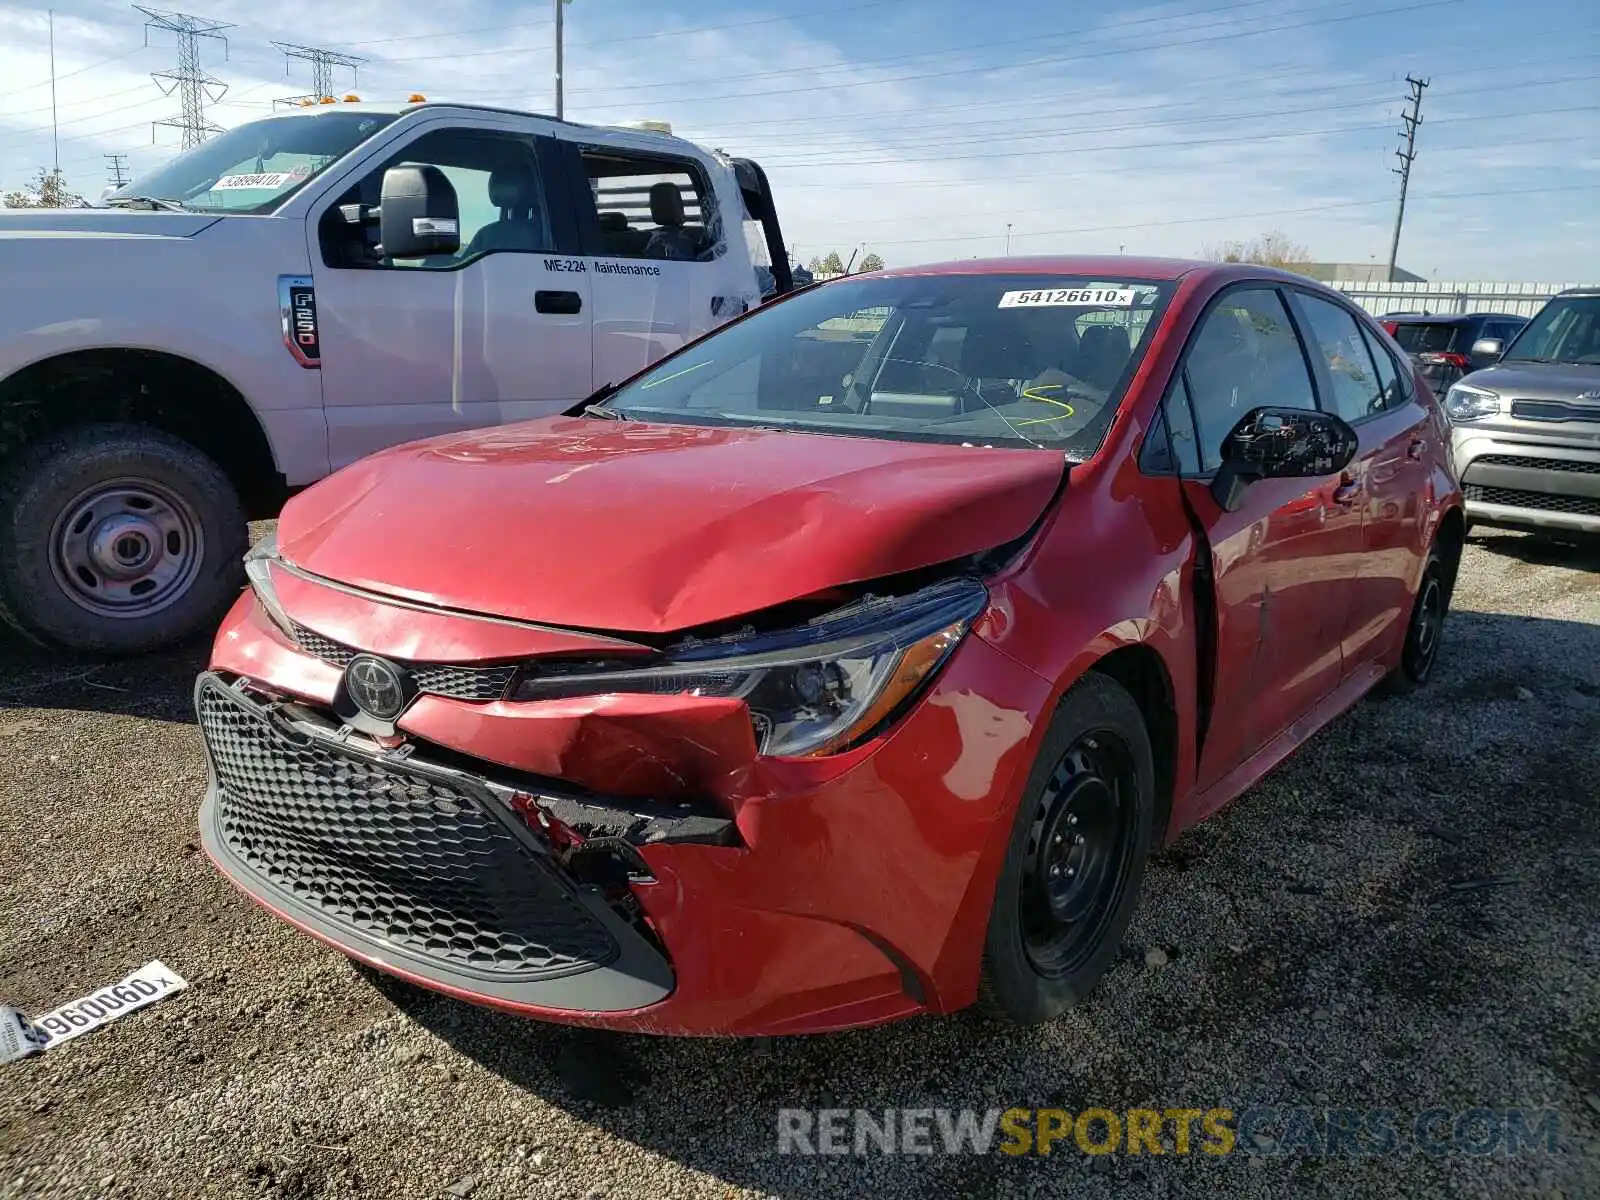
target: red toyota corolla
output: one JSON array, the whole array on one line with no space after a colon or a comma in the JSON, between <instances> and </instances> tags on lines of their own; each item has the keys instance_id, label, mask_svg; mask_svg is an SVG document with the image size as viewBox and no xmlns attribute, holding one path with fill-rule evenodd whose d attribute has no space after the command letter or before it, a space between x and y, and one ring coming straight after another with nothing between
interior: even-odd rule
<instances>
[{"instance_id":1,"label":"red toyota corolla","mask_svg":"<svg viewBox=\"0 0 1600 1200\"><path fill-rule=\"evenodd\" d=\"M345 954L430 988L532 1017L664 1034L774 1034L837 1029L980 1003L1002 1019L1039 1022L1083 998L1116 955L1151 850L1237 795L1376 684L1404 692L1429 678L1461 549L1464 519L1443 416L1394 343L1344 297L1303 278L1261 268L1111 257L970 262L839 279L760 308L565 416L413 443L355 463L294 499L247 565L252 587L227 618L195 697L213 774L200 819L207 853L242 891Z\"/></svg>"}]
</instances>

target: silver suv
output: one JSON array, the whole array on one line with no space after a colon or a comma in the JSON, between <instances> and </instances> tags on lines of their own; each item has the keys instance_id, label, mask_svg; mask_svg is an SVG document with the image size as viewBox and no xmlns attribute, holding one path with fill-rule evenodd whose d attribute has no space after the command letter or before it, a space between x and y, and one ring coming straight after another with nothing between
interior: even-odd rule
<instances>
[{"instance_id":1,"label":"silver suv","mask_svg":"<svg viewBox=\"0 0 1600 1200\"><path fill-rule=\"evenodd\" d=\"M1507 347L1489 338L1473 345L1473 358L1488 358L1494 365L1467 375L1447 390L1444 406L1453 427L1453 447L1470 523L1551 533L1600 534L1600 288L1569 289L1553 297Z\"/></svg>"}]
</instances>

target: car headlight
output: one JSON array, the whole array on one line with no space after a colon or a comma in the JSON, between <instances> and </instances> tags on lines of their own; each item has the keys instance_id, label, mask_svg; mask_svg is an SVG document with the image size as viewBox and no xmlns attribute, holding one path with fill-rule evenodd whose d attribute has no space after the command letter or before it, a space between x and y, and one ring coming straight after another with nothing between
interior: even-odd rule
<instances>
[{"instance_id":1,"label":"car headlight","mask_svg":"<svg viewBox=\"0 0 1600 1200\"><path fill-rule=\"evenodd\" d=\"M1452 421L1468 422L1495 415L1501 411L1500 398L1496 393L1478 387L1457 383L1448 389L1444 406L1447 415Z\"/></svg>"},{"instance_id":2,"label":"car headlight","mask_svg":"<svg viewBox=\"0 0 1600 1200\"><path fill-rule=\"evenodd\" d=\"M646 666L627 664L540 664L526 670L512 694L515 700L543 700L618 693L675 694L743 699L749 709L759 751L765 755L820 755L838 752L858 743L898 714L945 662L988 602L987 589L976 579L946 581L900 598L870 597L788 631L686 643Z\"/></svg>"},{"instance_id":3,"label":"car headlight","mask_svg":"<svg viewBox=\"0 0 1600 1200\"><path fill-rule=\"evenodd\" d=\"M274 582L271 575L270 565L279 560L277 534L273 531L254 545L244 557L244 567L248 583L260 607L281 631L293 639L293 623L282 608L276 594Z\"/></svg>"}]
</instances>

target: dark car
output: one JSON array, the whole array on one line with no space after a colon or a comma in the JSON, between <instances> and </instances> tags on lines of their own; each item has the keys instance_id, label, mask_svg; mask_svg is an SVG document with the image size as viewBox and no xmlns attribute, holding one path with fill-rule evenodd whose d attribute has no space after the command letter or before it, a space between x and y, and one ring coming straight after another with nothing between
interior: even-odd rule
<instances>
[{"instance_id":1,"label":"dark car","mask_svg":"<svg viewBox=\"0 0 1600 1200\"><path fill-rule=\"evenodd\" d=\"M1482 339L1496 339L1506 346L1527 323L1527 318L1510 314L1488 313L1436 315L1421 313L1390 313L1381 318L1382 326L1411 357L1434 392L1441 396L1466 373L1488 366L1494 360L1483 356L1473 357L1473 344Z\"/></svg>"},{"instance_id":2,"label":"dark car","mask_svg":"<svg viewBox=\"0 0 1600 1200\"><path fill-rule=\"evenodd\" d=\"M785 1034L840 1029L977 1004L1000 1019L1037 1023L1081 1000L1117 958L1149 853L1241 793L1374 687L1409 692L1431 676L1465 531L1443 412L1377 322L1330 288L1272 268L1116 257L978 260L841 278L765 303L567 415L417 442L360 460L293 498L247 564L251 587L226 619L195 695L211 776L199 821L206 853L239 888L295 925L371 966L458 997L537 1018L652 1033Z\"/></svg>"}]
</instances>

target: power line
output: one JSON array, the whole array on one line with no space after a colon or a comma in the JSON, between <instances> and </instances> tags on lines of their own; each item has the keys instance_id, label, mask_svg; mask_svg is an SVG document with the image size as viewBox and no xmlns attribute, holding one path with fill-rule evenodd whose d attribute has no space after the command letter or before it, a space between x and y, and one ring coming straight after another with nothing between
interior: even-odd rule
<instances>
[{"instance_id":1,"label":"power line","mask_svg":"<svg viewBox=\"0 0 1600 1200\"><path fill-rule=\"evenodd\" d=\"M227 57L227 41L220 33L233 25L181 13L160 11L134 4L135 9L148 17L145 28L147 46L151 28L173 33L177 38L178 64L176 70L156 73L152 76L165 95L179 92L182 113L179 118L155 122L154 126L171 126L181 130L183 150L202 143L210 133L221 132L221 127L209 122L204 115L204 105L207 99L215 103L226 93L227 85L201 68L199 42L207 38L222 42Z\"/></svg>"},{"instance_id":2,"label":"power line","mask_svg":"<svg viewBox=\"0 0 1600 1200\"><path fill-rule=\"evenodd\" d=\"M1030 35L875 58L733 75L717 75L718 82L776 78L795 75L813 76L820 71L854 70L908 61L925 60L947 55L967 55L974 51L1021 45L1047 49L1048 43L1065 40L1081 44L1089 32L1099 36L1154 23L1227 13L1230 17L1223 21L1164 31L1168 34L1220 28L1238 23L1237 15L1241 10L1267 5L1281 5L1282 0L1237 0L1218 6L1094 24L1091 30L1067 29L1034 32ZM576 89L573 95L622 92L627 93L671 87L701 87L704 81L678 80L657 83ZM1325 10L1326 5L1313 4L1272 15L1289 16ZM1458 3L1462 0L1436 0L1440 3ZM996 66L981 68L989 71L1003 68Z\"/></svg>"},{"instance_id":3,"label":"power line","mask_svg":"<svg viewBox=\"0 0 1600 1200\"><path fill-rule=\"evenodd\" d=\"M1395 150L1402 166L1394 171L1401 177L1399 201L1389 256L1387 280L1395 283L1395 267L1405 208L1411 166L1416 154L1415 145L1416 131L1422 121L1421 108L1423 90L1429 86L1429 82L1415 79L1408 74L1405 80L1410 87L1409 108L1402 116L1404 126L1405 150Z\"/></svg>"},{"instance_id":4,"label":"power line","mask_svg":"<svg viewBox=\"0 0 1600 1200\"><path fill-rule=\"evenodd\" d=\"M989 145L1002 141L1007 144L1045 139L1053 140L1090 134L1235 121L1260 121L1263 115L1259 108L1249 111L1186 117L1172 117L1099 126L1066 125L1022 132L1003 137L999 131L979 132L953 139L948 133L910 141L898 140L881 148L886 151L937 149L941 151L972 144ZM795 146L790 155L762 156L763 167L822 166L842 162L846 144L835 142L824 147ZM1452 96L1468 96L1489 93L1497 95L1514 90L1593 81L1592 73L1509 84L1502 83L1454 92ZM1311 104L1303 107L1275 109L1271 119L1287 116L1370 108L1379 102L1372 97L1353 101ZM1074 112L1073 117L1141 111L1137 106L1119 106L1113 109ZM1190 106L1170 103L1143 107L1143 111ZM1278 94L1281 98L1304 94L1290 90ZM897 155L895 161L920 161ZM939 153L938 161L951 157L946 153ZM1363 82L1362 87L1374 86Z\"/></svg>"},{"instance_id":5,"label":"power line","mask_svg":"<svg viewBox=\"0 0 1600 1200\"><path fill-rule=\"evenodd\" d=\"M888 76L846 84L837 82L765 91L728 92L670 99L673 104L705 104L772 96L790 96L819 91L834 92L928 79L946 80L953 77L1011 72L1043 66L1052 66L1116 56L1250 38L1276 33L1412 12L1461 3L1463 0L1422 0L1397 6L1274 25L1252 26L1241 30L1234 25L1225 32L1199 37L1160 42L1139 39L1126 46L1119 46L1082 54L1053 55L1007 63ZM1222 28L1220 23L1196 28Z\"/></svg>"},{"instance_id":6,"label":"power line","mask_svg":"<svg viewBox=\"0 0 1600 1200\"><path fill-rule=\"evenodd\" d=\"M1239 137L1173 140L1127 145L1080 147L1062 153L1081 154L1095 152L1119 153L1127 150L1160 149L1182 150L1190 147L1236 144L1242 145L1292 138L1360 132L1388 126L1368 123L1308 129L1299 129ZM769 171L790 170L812 170L821 165L852 167L912 163L938 163L1032 157L1036 165L1043 156L1026 150L1007 150L988 153L937 156L929 158L901 157L870 159L837 158L834 163L764 164ZM1600 110L1600 105L1578 105L1510 113L1481 114L1439 120L1435 124L1487 121ZM849 182L833 181L806 184L785 184L791 188L824 187L835 189L865 187L880 190L887 186L884 180ZM893 186L952 186L949 179L894 180Z\"/></svg>"},{"instance_id":7,"label":"power line","mask_svg":"<svg viewBox=\"0 0 1600 1200\"><path fill-rule=\"evenodd\" d=\"M359 66L365 59L329 49L279 41L271 43L284 53L287 74L288 64L295 60L310 62L312 70L312 93L280 99L274 103L292 104L309 99L318 102L334 95L334 73L336 69L345 68L350 70L352 82L356 81Z\"/></svg>"},{"instance_id":8,"label":"power line","mask_svg":"<svg viewBox=\"0 0 1600 1200\"><path fill-rule=\"evenodd\" d=\"M1141 220L1127 223L1014 233L1013 238L1038 238L1228 221L1323 212L1334 210L1381 206L1390 202L1387 198L1369 200L1327 203L1292 208L1161 220ZM1564 186L1432 194L1419 197L1423 201L1548 194L1562 192L1600 191L1600 184L1582 184ZM923 244L953 242L992 241L996 235L992 231L980 234L902 239L871 238L874 246Z\"/></svg>"}]
</instances>

